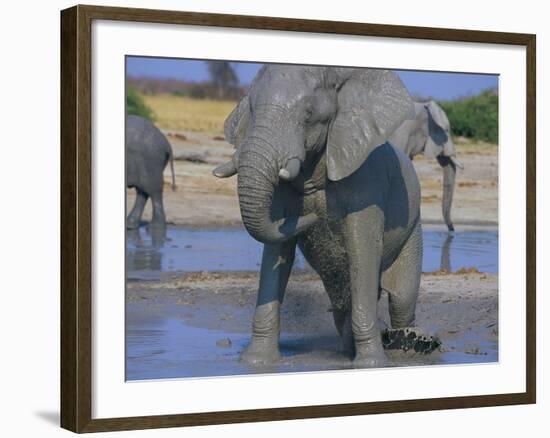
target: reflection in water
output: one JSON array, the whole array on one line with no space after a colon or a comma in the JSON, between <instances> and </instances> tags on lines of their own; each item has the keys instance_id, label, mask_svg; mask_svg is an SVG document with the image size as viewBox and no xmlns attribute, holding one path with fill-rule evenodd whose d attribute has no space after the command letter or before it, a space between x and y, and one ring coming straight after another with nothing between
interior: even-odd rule
<instances>
[{"instance_id":1,"label":"reflection in water","mask_svg":"<svg viewBox=\"0 0 550 438\"><path fill-rule=\"evenodd\" d=\"M423 235L424 246L423 269L424 272L430 272L442 269L450 272L454 272L462 268L476 268L481 272L498 273L498 231L479 231L457 232L451 234L445 231L440 232L436 231L424 230Z\"/></svg>"},{"instance_id":2,"label":"reflection in water","mask_svg":"<svg viewBox=\"0 0 550 438\"><path fill-rule=\"evenodd\" d=\"M127 266L127 270L132 271L162 271L163 248L167 238L167 231L166 227L146 227L142 230L138 229L128 230L126 235L127 243L126 260Z\"/></svg>"},{"instance_id":3,"label":"reflection in water","mask_svg":"<svg viewBox=\"0 0 550 438\"><path fill-rule=\"evenodd\" d=\"M448 233L446 238L442 246L441 251L441 256L440 269L451 273L451 268L450 253L451 243L454 237L454 232L452 233Z\"/></svg>"},{"instance_id":4,"label":"reflection in water","mask_svg":"<svg viewBox=\"0 0 550 438\"><path fill-rule=\"evenodd\" d=\"M161 272L228 271L255 271L259 269L261 259L262 245L250 237L244 229L197 230L171 226L165 229L151 229L127 230L127 278L140 279L151 279L158 278ZM463 268L476 268L482 272L498 273L498 233L494 231L457 232L450 234L445 231L424 230L423 235L424 243L423 272L430 272L442 269L450 272ZM310 269L298 250L294 269Z\"/></svg>"}]
</instances>

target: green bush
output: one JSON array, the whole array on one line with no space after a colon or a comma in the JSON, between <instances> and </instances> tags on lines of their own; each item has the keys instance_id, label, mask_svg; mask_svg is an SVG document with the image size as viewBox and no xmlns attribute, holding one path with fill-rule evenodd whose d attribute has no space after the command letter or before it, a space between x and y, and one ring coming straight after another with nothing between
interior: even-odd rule
<instances>
[{"instance_id":1,"label":"green bush","mask_svg":"<svg viewBox=\"0 0 550 438\"><path fill-rule=\"evenodd\" d=\"M152 121L154 121L154 114L150 107L146 104L142 97L140 93L136 91L133 87L127 86L126 109L127 115L137 115L143 117Z\"/></svg>"},{"instance_id":2,"label":"green bush","mask_svg":"<svg viewBox=\"0 0 550 438\"><path fill-rule=\"evenodd\" d=\"M446 113L450 122L453 135L460 136L493 143L498 143L498 95L494 89L488 89L475 96L468 97L452 101L443 101L439 103Z\"/></svg>"}]
</instances>

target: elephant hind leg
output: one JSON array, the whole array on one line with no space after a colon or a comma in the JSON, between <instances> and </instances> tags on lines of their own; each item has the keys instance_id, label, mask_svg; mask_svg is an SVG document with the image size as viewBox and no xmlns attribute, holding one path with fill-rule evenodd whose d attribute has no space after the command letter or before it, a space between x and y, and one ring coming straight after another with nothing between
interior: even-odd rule
<instances>
[{"instance_id":1,"label":"elephant hind leg","mask_svg":"<svg viewBox=\"0 0 550 438\"><path fill-rule=\"evenodd\" d=\"M392 328L398 328L409 327L415 324L415 309L419 291L420 283L423 249L422 244L422 231L420 221L409 237L396 260L393 263L382 275L381 281L382 289L388 292L389 300L389 309Z\"/></svg>"},{"instance_id":2,"label":"elephant hind leg","mask_svg":"<svg viewBox=\"0 0 550 438\"><path fill-rule=\"evenodd\" d=\"M139 227L144 208L149 196L147 193L136 187L136 196L133 208L126 220L126 228L131 229L135 229Z\"/></svg>"},{"instance_id":3,"label":"elephant hind leg","mask_svg":"<svg viewBox=\"0 0 550 438\"><path fill-rule=\"evenodd\" d=\"M389 309L392 328L384 330L382 334L382 342L385 349L396 349L426 354L430 353L438 349L442 342L436 337L428 334L415 326L415 309L420 283L422 255L422 236L420 223L418 224L399 256L388 270L382 274L382 288L388 292L389 298Z\"/></svg>"},{"instance_id":4,"label":"elephant hind leg","mask_svg":"<svg viewBox=\"0 0 550 438\"><path fill-rule=\"evenodd\" d=\"M152 217L151 222L149 226L158 227L165 227L166 223L163 201L163 187L164 181L162 172L158 172L160 173L151 176L150 186L149 191L151 197L152 205Z\"/></svg>"},{"instance_id":5,"label":"elephant hind leg","mask_svg":"<svg viewBox=\"0 0 550 438\"><path fill-rule=\"evenodd\" d=\"M315 263L313 259L310 263L321 278L322 282L331 304L331 310L336 328L340 336L342 336L347 314L351 311L351 286L349 274L346 270L337 268L340 266L341 261L332 264L326 263L321 264Z\"/></svg>"},{"instance_id":6,"label":"elephant hind leg","mask_svg":"<svg viewBox=\"0 0 550 438\"><path fill-rule=\"evenodd\" d=\"M160 190L151 195L152 202L153 208L153 213L151 222L150 226L165 227L166 223L164 208L163 201L163 194L162 190Z\"/></svg>"},{"instance_id":7,"label":"elephant hind leg","mask_svg":"<svg viewBox=\"0 0 550 438\"><path fill-rule=\"evenodd\" d=\"M342 338L342 348L343 352L353 358L355 357L355 341L353 335L353 329L351 325L351 309L344 312L344 316L341 329L340 335Z\"/></svg>"},{"instance_id":8,"label":"elephant hind leg","mask_svg":"<svg viewBox=\"0 0 550 438\"><path fill-rule=\"evenodd\" d=\"M332 313L336 329L342 340L342 349L344 353L354 357L355 353L355 346L351 321L351 304L350 300L351 292L351 287L349 283L344 282L338 286L325 284L325 288L331 300L332 306Z\"/></svg>"}]
</instances>

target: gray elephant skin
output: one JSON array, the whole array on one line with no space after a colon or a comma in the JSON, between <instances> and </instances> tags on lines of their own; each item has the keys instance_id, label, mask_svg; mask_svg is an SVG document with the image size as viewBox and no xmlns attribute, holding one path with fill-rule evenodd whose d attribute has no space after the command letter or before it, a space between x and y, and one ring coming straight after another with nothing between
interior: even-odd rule
<instances>
[{"instance_id":1,"label":"gray elephant skin","mask_svg":"<svg viewBox=\"0 0 550 438\"><path fill-rule=\"evenodd\" d=\"M170 160L172 176L172 189L175 189L175 182L172 149L167 139L155 125L147 119L133 115L128 115L126 121L126 184L128 188L135 188L136 196L134 205L126 220L126 227L131 230L139 227L144 208L148 199L151 198L153 210L152 220L149 225L153 227L165 227L166 222L163 204L163 188L164 182L163 173L166 166Z\"/></svg>"},{"instance_id":2,"label":"gray elephant skin","mask_svg":"<svg viewBox=\"0 0 550 438\"><path fill-rule=\"evenodd\" d=\"M249 90L226 120L225 137L237 147L233 158L213 171L219 178L238 174L238 193L242 219L249 234L264 244L258 298L254 316L251 342L241 355L241 360L253 364L269 364L279 359L280 309L298 245L309 263L320 276L330 299L335 325L353 359L354 367L381 367L387 364L377 320L377 306L382 289L388 291L391 325L397 329L414 325L421 270L422 240L420 217L420 187L413 165L406 154L385 141L405 119L413 117L414 105L400 79L392 72L380 70L301 66L267 65L260 70Z\"/></svg>"},{"instance_id":3,"label":"gray elephant skin","mask_svg":"<svg viewBox=\"0 0 550 438\"><path fill-rule=\"evenodd\" d=\"M414 103L415 110L414 117L403 122L389 138L389 142L400 149L412 159L417 155L422 153L428 158L436 158L443 170L443 185L442 208L443 217L449 231L454 231L454 226L451 219L451 210L457 167L463 167L456 159L456 149L451 137L451 127L447 116L444 111L434 100L426 102L418 102Z\"/></svg>"}]
</instances>

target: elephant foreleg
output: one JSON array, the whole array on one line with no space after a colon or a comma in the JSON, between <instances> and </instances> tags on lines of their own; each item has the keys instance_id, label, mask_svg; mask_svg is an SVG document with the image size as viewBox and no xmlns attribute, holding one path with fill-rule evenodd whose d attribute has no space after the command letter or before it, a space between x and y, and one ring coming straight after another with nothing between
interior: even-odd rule
<instances>
[{"instance_id":1,"label":"elephant foreleg","mask_svg":"<svg viewBox=\"0 0 550 438\"><path fill-rule=\"evenodd\" d=\"M380 278L380 270L383 247L384 215L378 206L370 206L364 210L349 214L345 220L345 239L346 249L348 253L351 285L351 324L355 345L355 352L354 366L362 368L367 367L382 367L388 363L382 345L380 331L377 322L377 312Z\"/></svg>"},{"instance_id":2,"label":"elephant foreleg","mask_svg":"<svg viewBox=\"0 0 550 438\"><path fill-rule=\"evenodd\" d=\"M292 240L281 244L265 244L263 252L259 289L253 324L251 342L241 355L241 360L250 364L259 365L273 363L280 359L279 345L280 325L280 307L283 301L284 294L294 260L295 255L296 241Z\"/></svg>"},{"instance_id":3,"label":"elephant foreleg","mask_svg":"<svg viewBox=\"0 0 550 438\"><path fill-rule=\"evenodd\" d=\"M136 188L136 196L133 208L126 220L126 228L130 229L134 229L138 228L140 223L144 208L148 198L148 194L138 188Z\"/></svg>"}]
</instances>

